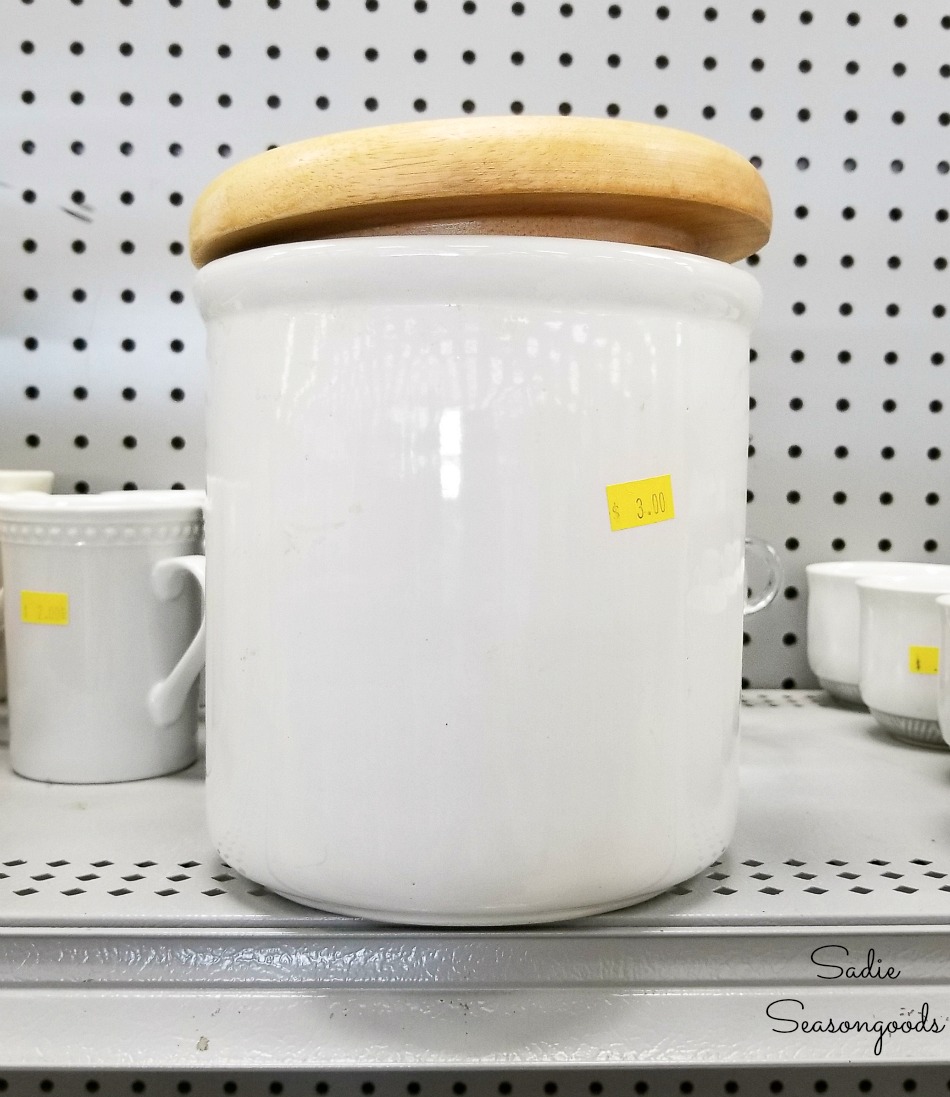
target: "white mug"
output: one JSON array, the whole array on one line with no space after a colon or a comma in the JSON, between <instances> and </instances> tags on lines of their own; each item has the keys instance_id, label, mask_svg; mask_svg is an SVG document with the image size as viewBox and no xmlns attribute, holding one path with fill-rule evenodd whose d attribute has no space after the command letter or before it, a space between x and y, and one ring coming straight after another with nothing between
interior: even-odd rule
<instances>
[{"instance_id":1,"label":"white mug","mask_svg":"<svg viewBox=\"0 0 950 1097\"><path fill-rule=\"evenodd\" d=\"M939 595L950 594L950 566L934 566L943 568L941 572L861 579L857 584L860 606L860 694L878 723L899 739L921 745L941 747L945 745L938 722L938 684L941 644Z\"/></svg>"},{"instance_id":2,"label":"white mug","mask_svg":"<svg viewBox=\"0 0 950 1097\"><path fill-rule=\"evenodd\" d=\"M950 746L950 594L940 595L936 600L940 617L941 636L940 649L943 655L938 670L938 723L943 740Z\"/></svg>"},{"instance_id":3,"label":"white mug","mask_svg":"<svg viewBox=\"0 0 950 1097\"><path fill-rule=\"evenodd\" d=\"M23 777L62 783L98 783L133 780L174 772L196 760L197 679L204 662L204 558L197 554L201 542L202 518L200 504L171 491L110 497L91 495L5 497L0 502L0 539L5 573L4 608L8 643L10 754L12 768Z\"/></svg>"},{"instance_id":4,"label":"white mug","mask_svg":"<svg viewBox=\"0 0 950 1097\"><path fill-rule=\"evenodd\" d=\"M838 701L858 705L863 704L860 689L860 608L857 584L858 580L898 576L921 576L946 574L945 565L881 560L875 561L832 561L809 564L805 568L808 588L807 625L807 662L823 689Z\"/></svg>"},{"instance_id":5,"label":"white mug","mask_svg":"<svg viewBox=\"0 0 950 1097\"><path fill-rule=\"evenodd\" d=\"M48 493L52 491L54 472L47 470L24 470L0 469L0 494L31 491ZM2 614L0 614L0 702L6 698L6 668L4 635ZM0 723L0 742L6 742L6 726ZM2 570L0 570L0 589L2 589Z\"/></svg>"}]
</instances>

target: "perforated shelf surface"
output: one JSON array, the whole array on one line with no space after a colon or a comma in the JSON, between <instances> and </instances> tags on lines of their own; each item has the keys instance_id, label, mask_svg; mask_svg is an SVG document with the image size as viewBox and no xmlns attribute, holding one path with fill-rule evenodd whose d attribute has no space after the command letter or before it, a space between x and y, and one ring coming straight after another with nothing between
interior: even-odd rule
<instances>
[{"instance_id":1,"label":"perforated shelf surface","mask_svg":"<svg viewBox=\"0 0 950 1097\"><path fill-rule=\"evenodd\" d=\"M392 927L300 908L237 875L215 855L205 832L200 764L170 778L113 786L52 786L19 779L4 764L0 778L0 1025L5 1062L22 1069L45 1064L225 1067L354 1068L527 1066L650 1063L946 1062L950 1048L950 772L950 753L901 745L879 729L865 711L833 707L821 693L761 691L742 696L741 817L734 841L719 863L653 901L616 913L547 927L475 930ZM891 1033L874 1053L875 1033L864 1030L829 1037L787 1029L800 1017L919 1020L924 1003L939 1031ZM852 981L827 977L848 963L862 964L873 954L879 975ZM141 1025L152 1025L159 1038L141 1049ZM63 1023L43 1029L52 1008ZM879 976L888 966L900 974L887 981ZM784 1010L781 1023L765 1011Z\"/></svg>"},{"instance_id":2,"label":"perforated shelf surface","mask_svg":"<svg viewBox=\"0 0 950 1097\"><path fill-rule=\"evenodd\" d=\"M625 927L925 923L950 922L950 753L902 745L880 729L866 712L835 707L819 692L747 691L742 704L742 804L736 838L720 862L657 899L622 912L573 923L594 932ZM0 787L0 920L6 926L288 926L351 931L359 921L302 908L237 875L216 856L205 828L201 762L179 774L151 781L99 786L56 786L27 781L12 774L4 751Z\"/></svg>"}]
</instances>

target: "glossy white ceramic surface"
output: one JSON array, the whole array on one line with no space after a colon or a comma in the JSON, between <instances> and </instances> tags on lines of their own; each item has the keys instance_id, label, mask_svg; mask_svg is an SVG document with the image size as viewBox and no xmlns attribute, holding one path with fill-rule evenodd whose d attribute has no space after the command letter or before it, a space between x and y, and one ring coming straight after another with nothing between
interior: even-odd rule
<instances>
[{"instance_id":1,"label":"glossy white ceramic surface","mask_svg":"<svg viewBox=\"0 0 950 1097\"><path fill-rule=\"evenodd\" d=\"M0 542L6 579L4 606L8 642L10 757L15 772L32 779L66 783L97 783L132 780L173 772L196 759L197 679L205 658L202 613L203 557L196 555L202 530L200 506L167 492L140 497L10 495L0 499Z\"/></svg>"},{"instance_id":2,"label":"glossy white ceramic surface","mask_svg":"<svg viewBox=\"0 0 950 1097\"><path fill-rule=\"evenodd\" d=\"M938 725L944 742L950 747L950 593L937 597L938 610L940 617L940 644L941 656L938 677Z\"/></svg>"},{"instance_id":3,"label":"glossy white ceramic surface","mask_svg":"<svg viewBox=\"0 0 950 1097\"><path fill-rule=\"evenodd\" d=\"M230 256L201 270L196 291L208 327L210 370L208 481L208 811L212 837L229 865L281 893L308 904L395 921L474 924L544 921L618 907L662 891L713 861L732 835L736 808L736 745L742 637L749 330L760 300L755 280L722 264L681 254L609 243L531 238L402 237L293 244ZM676 517L636 528L611 530L607 486L669 475Z\"/></svg>"},{"instance_id":4,"label":"glossy white ceramic surface","mask_svg":"<svg viewBox=\"0 0 950 1097\"><path fill-rule=\"evenodd\" d=\"M54 472L47 470L40 470L0 469L0 494L30 491L48 493L52 491L54 479Z\"/></svg>"},{"instance_id":5,"label":"glossy white ceramic surface","mask_svg":"<svg viewBox=\"0 0 950 1097\"><path fill-rule=\"evenodd\" d=\"M54 472L47 470L23 470L0 469L0 494L33 491L47 493L51 492L54 481ZM0 702L6 698L6 669L5 642L2 611L0 613ZM0 742L7 742L6 727L0 724ZM0 591L2 591L2 570L0 570Z\"/></svg>"},{"instance_id":6,"label":"glossy white ceramic surface","mask_svg":"<svg viewBox=\"0 0 950 1097\"><path fill-rule=\"evenodd\" d=\"M935 565L927 575L915 574L860 579L857 583L860 606L860 691L864 701L879 723L901 739L927 746L945 746L938 724L938 689L941 621L937 598L950 592L950 566Z\"/></svg>"},{"instance_id":7,"label":"glossy white ceramic surface","mask_svg":"<svg viewBox=\"0 0 950 1097\"><path fill-rule=\"evenodd\" d=\"M808 593L807 620L807 656L809 665L821 685L838 700L860 704L860 608L857 581L866 578L939 575L945 574L944 565L895 561L827 561L806 566Z\"/></svg>"}]
</instances>

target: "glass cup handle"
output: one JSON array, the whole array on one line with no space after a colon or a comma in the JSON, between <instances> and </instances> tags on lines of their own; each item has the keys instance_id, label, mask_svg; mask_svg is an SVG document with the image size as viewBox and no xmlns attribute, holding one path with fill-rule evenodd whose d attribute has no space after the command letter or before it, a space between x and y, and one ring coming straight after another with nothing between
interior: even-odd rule
<instances>
[{"instance_id":1,"label":"glass cup handle","mask_svg":"<svg viewBox=\"0 0 950 1097\"><path fill-rule=\"evenodd\" d=\"M773 601L783 582L783 569L781 561L774 548L767 542L759 538L749 536L745 538L745 554L758 557L764 564L768 574L767 582L761 591L756 592L747 587L744 615L754 614L767 606Z\"/></svg>"}]
</instances>

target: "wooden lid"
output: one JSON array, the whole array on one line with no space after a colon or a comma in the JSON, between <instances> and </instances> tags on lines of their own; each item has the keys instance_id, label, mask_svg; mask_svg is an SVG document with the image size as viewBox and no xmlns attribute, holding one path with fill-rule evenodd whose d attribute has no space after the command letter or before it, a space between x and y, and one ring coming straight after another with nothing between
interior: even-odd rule
<instances>
[{"instance_id":1,"label":"wooden lid","mask_svg":"<svg viewBox=\"0 0 950 1097\"><path fill-rule=\"evenodd\" d=\"M734 151L699 136L659 126L606 119L513 116L422 121L338 133L281 146L233 166L208 186L195 203L190 228L191 257L198 267L227 254L276 243L355 236L420 233L537 235L611 240L670 248L733 262L759 250L770 237L771 205L765 184L751 164Z\"/></svg>"}]
</instances>

